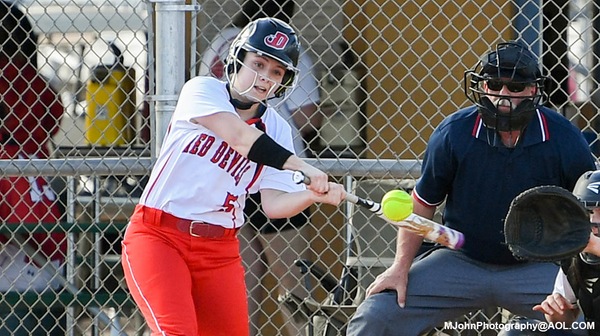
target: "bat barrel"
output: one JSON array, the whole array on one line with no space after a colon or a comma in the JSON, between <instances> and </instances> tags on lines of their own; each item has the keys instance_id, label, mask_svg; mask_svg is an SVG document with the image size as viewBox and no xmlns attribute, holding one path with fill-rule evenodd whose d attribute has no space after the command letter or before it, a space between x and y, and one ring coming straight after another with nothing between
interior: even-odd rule
<instances>
[{"instance_id":1,"label":"bat barrel","mask_svg":"<svg viewBox=\"0 0 600 336\"><path fill-rule=\"evenodd\" d=\"M446 246L453 249L459 249L463 246L465 241L464 234L462 233L428 219L415 214L412 214L402 222L406 222L411 229L421 235L426 239Z\"/></svg>"}]
</instances>

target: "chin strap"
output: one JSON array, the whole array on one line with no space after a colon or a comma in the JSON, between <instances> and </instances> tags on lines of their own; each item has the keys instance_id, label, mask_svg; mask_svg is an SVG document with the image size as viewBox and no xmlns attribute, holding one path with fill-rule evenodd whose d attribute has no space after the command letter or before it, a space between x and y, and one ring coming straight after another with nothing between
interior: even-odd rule
<instances>
[{"instance_id":1,"label":"chin strap","mask_svg":"<svg viewBox=\"0 0 600 336\"><path fill-rule=\"evenodd\" d=\"M256 103L248 102L250 103L245 103L241 101L231 97L230 100L231 104L236 108L242 110L247 110L251 108Z\"/></svg>"},{"instance_id":2,"label":"chin strap","mask_svg":"<svg viewBox=\"0 0 600 336\"><path fill-rule=\"evenodd\" d=\"M258 102L243 102L237 99L233 98L232 94L231 93L231 89L229 84L227 84L226 87L230 97L230 102L235 108L243 110L247 110L251 108L253 105L257 103Z\"/></svg>"}]
</instances>

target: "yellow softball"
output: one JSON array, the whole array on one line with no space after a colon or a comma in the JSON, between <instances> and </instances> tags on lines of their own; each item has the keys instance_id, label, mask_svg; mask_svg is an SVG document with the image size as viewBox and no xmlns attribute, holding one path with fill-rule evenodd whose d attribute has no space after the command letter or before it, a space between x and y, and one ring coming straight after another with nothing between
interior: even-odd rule
<instances>
[{"instance_id":1,"label":"yellow softball","mask_svg":"<svg viewBox=\"0 0 600 336\"><path fill-rule=\"evenodd\" d=\"M406 191L400 190L393 190L386 193L383 197L381 203L383 214L388 218L393 221L401 221L407 218L413 211L413 207L412 198Z\"/></svg>"}]
</instances>

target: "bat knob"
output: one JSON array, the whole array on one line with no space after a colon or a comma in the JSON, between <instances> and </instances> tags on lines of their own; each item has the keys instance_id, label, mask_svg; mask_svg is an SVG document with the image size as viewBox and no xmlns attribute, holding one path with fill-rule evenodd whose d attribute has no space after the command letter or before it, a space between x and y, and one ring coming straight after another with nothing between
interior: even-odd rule
<instances>
[{"instance_id":1,"label":"bat knob","mask_svg":"<svg viewBox=\"0 0 600 336\"><path fill-rule=\"evenodd\" d=\"M310 178L306 177L303 172L299 171L294 171L292 177L293 182L297 183L295 184L299 184L303 183L308 185L309 183L310 185Z\"/></svg>"}]
</instances>

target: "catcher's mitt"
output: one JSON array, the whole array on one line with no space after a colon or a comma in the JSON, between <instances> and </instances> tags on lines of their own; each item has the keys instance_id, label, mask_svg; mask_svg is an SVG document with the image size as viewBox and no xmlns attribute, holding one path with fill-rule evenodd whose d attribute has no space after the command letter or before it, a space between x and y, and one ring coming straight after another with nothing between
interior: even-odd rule
<instances>
[{"instance_id":1,"label":"catcher's mitt","mask_svg":"<svg viewBox=\"0 0 600 336\"><path fill-rule=\"evenodd\" d=\"M519 259L542 261L559 261L575 255L585 249L590 237L591 227L588 212L572 193L560 187L554 186L539 186L527 190L519 195L512 201L504 223L505 240L514 256Z\"/></svg>"}]
</instances>

